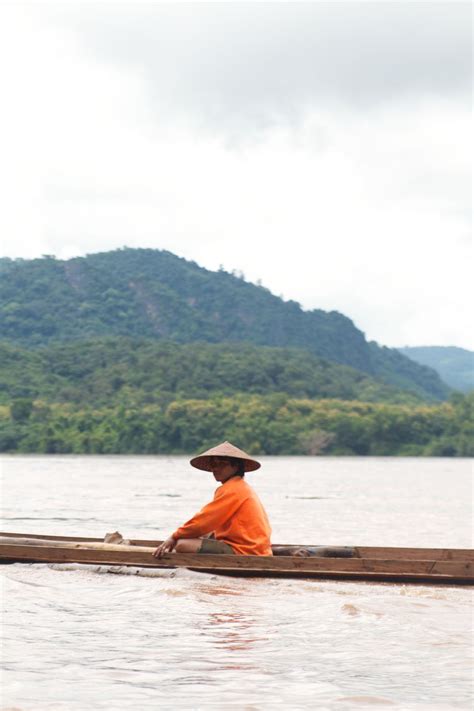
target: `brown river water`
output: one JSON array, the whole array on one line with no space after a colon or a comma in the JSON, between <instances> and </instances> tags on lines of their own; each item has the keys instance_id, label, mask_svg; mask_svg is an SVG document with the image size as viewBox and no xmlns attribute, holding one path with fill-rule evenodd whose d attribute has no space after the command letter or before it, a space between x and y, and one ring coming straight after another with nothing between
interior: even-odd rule
<instances>
[{"instance_id":1,"label":"brown river water","mask_svg":"<svg viewBox=\"0 0 474 711\"><path fill-rule=\"evenodd\" d=\"M85 565L0 565L2 664L0 710L57 711L191 709L231 709L249 711L272 709L417 709L472 709L472 588L462 587L309 580L237 579L185 571L150 571ZM274 543L455 547L472 547L472 460L436 459L264 457L262 469L246 477L259 493L271 519ZM30 457L5 457L2 461L2 530L33 533L100 536L117 529L126 537L163 538L211 498L216 485L211 475L193 470L185 457Z\"/></svg>"}]
</instances>

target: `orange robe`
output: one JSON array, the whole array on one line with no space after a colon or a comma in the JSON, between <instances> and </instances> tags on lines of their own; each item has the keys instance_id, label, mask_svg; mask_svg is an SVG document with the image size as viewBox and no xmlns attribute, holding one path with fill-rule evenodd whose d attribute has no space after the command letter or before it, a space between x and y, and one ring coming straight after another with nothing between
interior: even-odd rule
<instances>
[{"instance_id":1,"label":"orange robe","mask_svg":"<svg viewBox=\"0 0 474 711\"><path fill-rule=\"evenodd\" d=\"M272 555L270 539L271 529L267 515L258 497L254 491L243 478L237 476L228 480L216 489L213 501L206 505L194 516L171 535L176 539L197 538L213 532L216 539L230 545L238 555Z\"/></svg>"}]
</instances>

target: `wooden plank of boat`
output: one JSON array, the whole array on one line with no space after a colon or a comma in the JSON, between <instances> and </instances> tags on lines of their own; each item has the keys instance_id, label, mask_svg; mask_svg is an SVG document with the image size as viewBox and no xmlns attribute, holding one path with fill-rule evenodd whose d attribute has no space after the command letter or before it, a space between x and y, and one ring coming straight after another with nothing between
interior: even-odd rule
<instances>
[{"instance_id":1,"label":"wooden plank of boat","mask_svg":"<svg viewBox=\"0 0 474 711\"><path fill-rule=\"evenodd\" d=\"M414 560L421 560L425 559L445 561L467 561L474 562L474 549L427 548L380 547L374 547L358 546L354 548L356 556L363 558L369 557L375 559L393 558L397 559L400 558Z\"/></svg>"},{"instance_id":2,"label":"wooden plank of boat","mask_svg":"<svg viewBox=\"0 0 474 711\"><path fill-rule=\"evenodd\" d=\"M322 558L314 557L300 558L289 556L244 556L222 555L170 554L158 560L152 554L155 547L117 545L90 542L62 543L55 541L56 545L32 545L21 543L0 543L0 560L7 562L66 563L80 563L161 568L183 568L210 573L251 576L318 578L333 578L462 584L474 584L473 564L469 561L395 560L349 558Z\"/></svg>"},{"instance_id":3,"label":"wooden plank of boat","mask_svg":"<svg viewBox=\"0 0 474 711\"><path fill-rule=\"evenodd\" d=\"M0 532L0 543L5 542L13 543L20 542L31 545L45 545L49 543L51 546L71 543L87 546L91 544L101 545L106 541L94 538L72 537L62 537L54 536L42 537L25 534L18 535ZM354 548L346 546L314 546L278 545L273 547L273 555L291 555L296 551L304 550L304 554L313 556L324 557L355 557ZM140 541L138 540L128 541L119 542L122 547L126 543L135 546L145 546L155 548L163 541L155 540L150 540Z\"/></svg>"},{"instance_id":4,"label":"wooden plank of boat","mask_svg":"<svg viewBox=\"0 0 474 711\"><path fill-rule=\"evenodd\" d=\"M454 560L474 562L474 549L424 548L396 547L378 547L356 546L351 547L311 545L305 544L275 544L272 548L275 555L281 555L280 550L284 549L293 550L301 548L305 548L311 551L315 549L324 549L328 552L327 557L331 557L331 550L351 552L351 557L394 560L398 559L409 560ZM7 532L0 532L0 537L17 538L40 539L51 541L84 542L103 542L103 538L71 536L63 536ZM131 544L138 546L157 547L162 541L153 539L130 539Z\"/></svg>"},{"instance_id":5,"label":"wooden plank of boat","mask_svg":"<svg viewBox=\"0 0 474 711\"><path fill-rule=\"evenodd\" d=\"M306 545L288 544L277 544L272 546L274 555L290 555L293 550L305 548L311 551L317 549L319 554L331 557L331 554L335 554L339 557L352 557L356 548L349 546ZM89 537L67 536L6 532L0 532L0 538L6 537L10 538L37 539L53 541L78 542L104 542L104 538ZM163 541L155 539L127 539L132 545L156 547Z\"/></svg>"}]
</instances>

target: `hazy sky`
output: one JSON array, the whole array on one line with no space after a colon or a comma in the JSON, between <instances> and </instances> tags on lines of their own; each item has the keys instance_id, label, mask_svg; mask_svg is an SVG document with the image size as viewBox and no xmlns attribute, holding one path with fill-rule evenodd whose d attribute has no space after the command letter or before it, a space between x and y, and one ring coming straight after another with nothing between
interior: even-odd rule
<instances>
[{"instance_id":1,"label":"hazy sky","mask_svg":"<svg viewBox=\"0 0 474 711\"><path fill-rule=\"evenodd\" d=\"M63 258L125 246L167 249L210 269L235 269L305 307L341 311L371 338L385 345L455 345L474 348L470 316L471 286L471 5L467 2L216 2L210 3L108 2L28 3L0 1L0 62L2 105L0 113L0 228L2 256L33 257L46 253Z\"/></svg>"}]
</instances>

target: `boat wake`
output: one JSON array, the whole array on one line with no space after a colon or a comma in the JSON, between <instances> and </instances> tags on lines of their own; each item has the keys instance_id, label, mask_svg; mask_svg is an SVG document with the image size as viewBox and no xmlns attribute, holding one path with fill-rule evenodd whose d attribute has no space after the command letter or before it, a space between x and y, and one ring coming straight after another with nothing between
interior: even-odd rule
<instances>
[{"instance_id":1,"label":"boat wake","mask_svg":"<svg viewBox=\"0 0 474 711\"><path fill-rule=\"evenodd\" d=\"M106 574L136 576L167 579L176 578L202 578L203 573L191 571L185 568L173 569L153 569L141 567L106 565L80 564L75 563L57 563L48 565L48 569L59 571L72 571L91 572L101 574Z\"/></svg>"}]
</instances>

